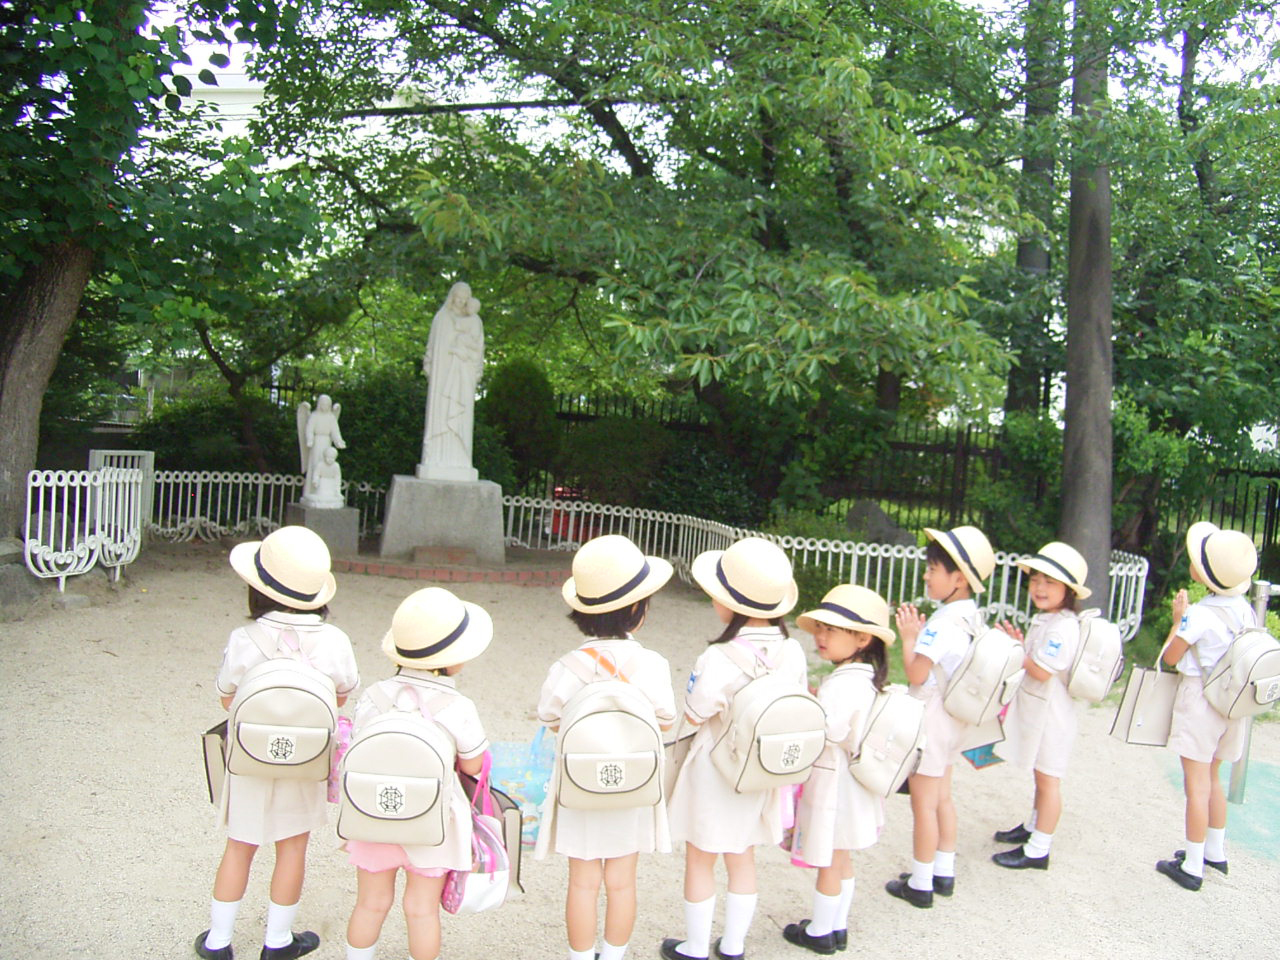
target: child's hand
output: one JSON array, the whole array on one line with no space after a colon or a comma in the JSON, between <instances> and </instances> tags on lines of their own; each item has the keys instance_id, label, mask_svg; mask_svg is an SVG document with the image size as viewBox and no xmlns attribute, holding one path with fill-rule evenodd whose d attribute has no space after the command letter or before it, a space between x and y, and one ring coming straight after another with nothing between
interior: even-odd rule
<instances>
[{"instance_id":1,"label":"child's hand","mask_svg":"<svg viewBox=\"0 0 1280 960\"><path fill-rule=\"evenodd\" d=\"M998 623L998 628L1020 643L1024 641L1024 635L1022 631L1009 621L1005 620Z\"/></svg>"},{"instance_id":2,"label":"child's hand","mask_svg":"<svg viewBox=\"0 0 1280 960\"><path fill-rule=\"evenodd\" d=\"M1171 608L1173 623L1175 630L1179 626L1189 604L1187 590L1181 589L1175 595L1172 601Z\"/></svg>"},{"instance_id":3,"label":"child's hand","mask_svg":"<svg viewBox=\"0 0 1280 960\"><path fill-rule=\"evenodd\" d=\"M926 619L913 604L901 604L895 612L895 621L899 635L905 643L913 643L917 637L924 624Z\"/></svg>"}]
</instances>

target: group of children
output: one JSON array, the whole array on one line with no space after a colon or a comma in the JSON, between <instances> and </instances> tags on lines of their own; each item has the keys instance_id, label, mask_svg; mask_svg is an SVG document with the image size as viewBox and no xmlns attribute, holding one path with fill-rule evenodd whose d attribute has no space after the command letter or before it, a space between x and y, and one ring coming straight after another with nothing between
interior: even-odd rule
<instances>
[{"instance_id":1,"label":"group of children","mask_svg":"<svg viewBox=\"0 0 1280 960\"><path fill-rule=\"evenodd\" d=\"M911 694L924 702L924 754L908 782L914 830L911 868L885 885L887 893L922 909L954 893L957 821L950 774L971 730L943 709L942 694L980 625L977 599L995 566L994 551L980 530L964 525L951 530L927 529L925 593L938 607L927 619L911 603L892 610L872 589L841 583L795 621L830 667L815 694L825 713L825 746L799 791L786 787L739 793L713 762L713 747L726 731L734 696L755 677L775 674L807 688L807 654L783 624L799 598L790 562L780 547L753 537L695 557L690 576L708 597L722 628L697 658L678 707L667 660L638 641L653 596L671 578L672 566L618 535L600 536L579 548L563 593L583 642L551 666L538 698L537 718L556 731L572 698L598 674L627 681L649 703L656 725L678 738L693 731L668 795L656 804L618 809L577 809L559 804L554 781L542 812L535 856L559 853L570 861L565 913L569 960L622 960L635 925L637 854L685 848L683 936L665 938L658 949L666 960L740 959L758 899L753 848L787 842L793 860L818 868L810 918L786 925L784 938L823 956L845 949L855 884L851 853L876 843L884 823L883 801L850 774L849 745L858 742L888 675L888 650L898 637ZM1163 657L1181 673L1170 745L1182 755L1187 803L1185 846L1156 868L1188 890L1200 889L1205 864L1226 873L1225 806L1217 765L1240 759L1243 725L1225 720L1205 702L1199 677L1254 614L1242 597L1256 568L1256 550L1244 535L1197 523L1187 536L1191 574L1211 595L1190 607L1184 590L1174 600L1175 620ZM1060 787L1077 727L1066 679L1079 639L1076 605L1088 597L1086 562L1076 550L1058 541L1019 561L1036 612L1024 637L1008 622L1000 626L1025 645L1025 677L1005 716L1001 756L1035 771L1034 807L1027 821L994 836L1013 847L991 858L1005 869L1045 869L1062 806ZM309 833L327 824L325 783L227 775L219 815L228 837L214 885L209 929L196 939L195 952L207 960L231 960L234 920L258 846L274 842L276 853L261 960L292 960L318 948L314 932L293 933ZM454 740L459 771L478 774L489 743L473 702L456 689L455 674L491 643L493 624L485 610L438 587L412 593L398 608L381 648L398 670L366 691L354 709L354 732L388 709L420 709L429 695L433 718ZM360 683L350 639L324 618L335 587L324 542L304 527L287 527L231 551L231 567L249 585L249 614L286 655L298 651L333 680L340 704ZM358 897L347 927L347 960L371 960L402 869L406 872L404 903L411 960L436 960L440 947L439 905L448 871L472 869L471 808L460 787L449 801L444 844L428 847L349 841L343 846L357 871ZM266 657L246 626L231 632L216 686L228 707L245 672ZM722 856L728 877L722 934L712 941L716 904L715 863ZM607 898L601 946L596 950L600 887Z\"/></svg>"}]
</instances>

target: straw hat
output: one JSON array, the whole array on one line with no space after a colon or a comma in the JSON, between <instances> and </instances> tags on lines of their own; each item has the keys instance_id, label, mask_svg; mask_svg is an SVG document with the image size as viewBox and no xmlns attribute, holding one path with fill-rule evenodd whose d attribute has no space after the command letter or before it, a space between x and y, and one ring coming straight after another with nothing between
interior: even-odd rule
<instances>
[{"instance_id":1,"label":"straw hat","mask_svg":"<svg viewBox=\"0 0 1280 960\"><path fill-rule=\"evenodd\" d=\"M978 528L965 525L946 531L926 527L923 531L928 538L935 541L952 559L965 577L975 595L985 591L984 581L991 576L995 565L994 551L986 537Z\"/></svg>"},{"instance_id":2,"label":"straw hat","mask_svg":"<svg viewBox=\"0 0 1280 960\"><path fill-rule=\"evenodd\" d=\"M589 614L602 614L622 609L657 592L671 577L673 570L670 562L655 556L646 557L630 539L622 535L611 534L593 538L578 549L572 562L572 575L562 587L562 594L567 604L576 611Z\"/></svg>"},{"instance_id":3,"label":"straw hat","mask_svg":"<svg viewBox=\"0 0 1280 960\"><path fill-rule=\"evenodd\" d=\"M336 582L330 571L330 553L323 539L308 528L294 525L280 527L262 540L238 544L231 550L229 561L235 572L247 583L263 594L287 606L301 610L315 610L328 603L336 591Z\"/></svg>"},{"instance_id":4,"label":"straw hat","mask_svg":"<svg viewBox=\"0 0 1280 960\"><path fill-rule=\"evenodd\" d=\"M1081 554L1068 544L1055 541L1044 545L1038 553L1021 558L1017 563L1018 569L1029 576L1033 569L1067 585L1081 601L1091 596L1091 590L1084 585L1088 570L1087 563Z\"/></svg>"},{"instance_id":5,"label":"straw hat","mask_svg":"<svg viewBox=\"0 0 1280 960\"><path fill-rule=\"evenodd\" d=\"M1186 543L1191 569L1212 592L1224 596L1238 596L1247 591L1257 567L1257 550L1251 538L1240 532L1222 529L1209 522L1197 522L1191 526L1186 535Z\"/></svg>"},{"instance_id":6,"label":"straw hat","mask_svg":"<svg viewBox=\"0 0 1280 960\"><path fill-rule=\"evenodd\" d=\"M488 646L492 638L493 629L490 615L480 606L460 599L444 588L430 587L415 592L402 601L394 614L391 628L382 640L382 650L393 663L405 668L423 670L457 665L478 657Z\"/></svg>"},{"instance_id":7,"label":"straw hat","mask_svg":"<svg viewBox=\"0 0 1280 960\"><path fill-rule=\"evenodd\" d=\"M841 584L831 589L823 598L817 609L801 614L796 621L799 628L810 633L814 632L816 622L866 633L879 638L889 645L895 643L895 635L890 625L890 610L886 601L871 589L851 584Z\"/></svg>"},{"instance_id":8,"label":"straw hat","mask_svg":"<svg viewBox=\"0 0 1280 960\"><path fill-rule=\"evenodd\" d=\"M798 588L793 578L791 562L778 546L762 538L748 537L733 544L726 550L706 551L695 557L691 565L691 576L707 594L731 610L749 617L767 619L783 616L793 608L798 598Z\"/></svg>"}]
</instances>

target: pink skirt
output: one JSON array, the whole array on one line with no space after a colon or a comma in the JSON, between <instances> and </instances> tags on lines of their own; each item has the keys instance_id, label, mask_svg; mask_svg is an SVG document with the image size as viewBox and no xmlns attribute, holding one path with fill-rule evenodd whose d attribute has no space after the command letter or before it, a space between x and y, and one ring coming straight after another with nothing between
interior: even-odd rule
<instances>
[{"instance_id":1,"label":"pink skirt","mask_svg":"<svg viewBox=\"0 0 1280 960\"><path fill-rule=\"evenodd\" d=\"M396 844L348 840L344 846L348 854L349 863L358 869L371 873L378 873L401 868L416 875L428 878L436 878L445 877L449 872L446 868L426 867L416 867L410 861L403 847Z\"/></svg>"}]
</instances>

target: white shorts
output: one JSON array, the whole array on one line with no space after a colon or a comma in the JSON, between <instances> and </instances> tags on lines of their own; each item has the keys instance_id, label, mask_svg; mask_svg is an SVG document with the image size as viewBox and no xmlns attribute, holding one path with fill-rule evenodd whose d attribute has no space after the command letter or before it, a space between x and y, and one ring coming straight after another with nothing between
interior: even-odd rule
<instances>
[{"instance_id":1,"label":"white shorts","mask_svg":"<svg viewBox=\"0 0 1280 960\"><path fill-rule=\"evenodd\" d=\"M924 724L926 743L916 774L937 777L943 777L948 769L958 758L962 741L968 729L968 725L956 720L943 709L941 696L936 685L924 689L919 695L926 702Z\"/></svg>"},{"instance_id":2,"label":"white shorts","mask_svg":"<svg viewBox=\"0 0 1280 960\"><path fill-rule=\"evenodd\" d=\"M1239 760L1243 753L1245 730L1245 719L1228 720L1212 707L1204 696L1202 678L1183 674L1176 692L1168 747L1184 758L1203 763L1218 760L1233 763Z\"/></svg>"}]
</instances>

